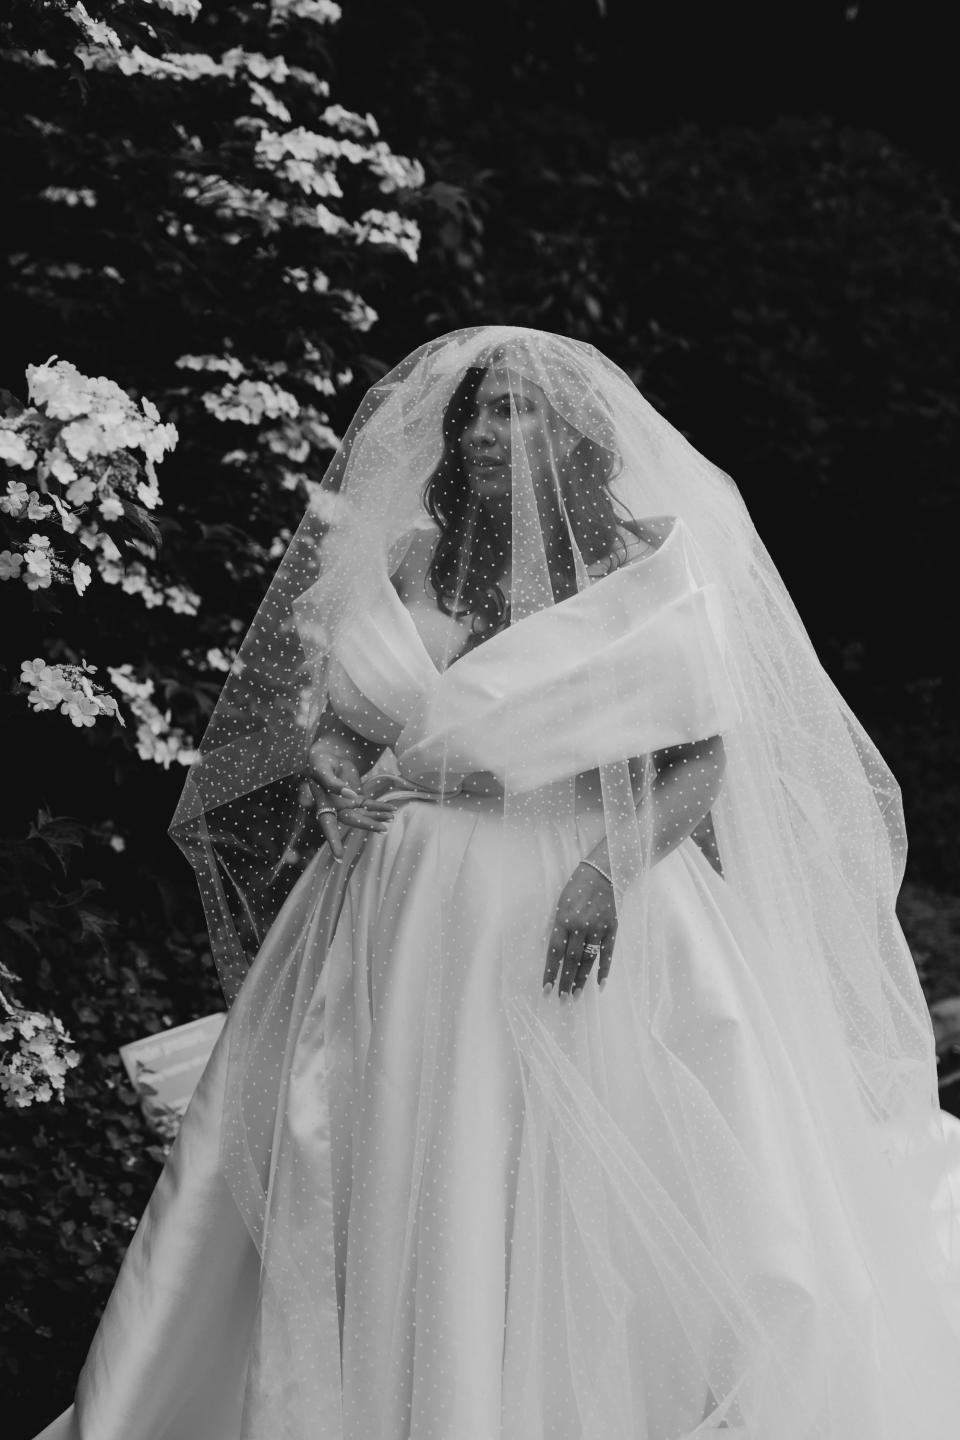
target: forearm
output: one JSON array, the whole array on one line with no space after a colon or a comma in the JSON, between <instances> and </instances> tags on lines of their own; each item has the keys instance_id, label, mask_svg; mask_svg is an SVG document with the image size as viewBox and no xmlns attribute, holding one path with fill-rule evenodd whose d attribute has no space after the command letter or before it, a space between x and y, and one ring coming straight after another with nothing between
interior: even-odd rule
<instances>
[{"instance_id":1,"label":"forearm","mask_svg":"<svg viewBox=\"0 0 960 1440\"><path fill-rule=\"evenodd\" d=\"M371 768L382 753L383 746L362 737L345 724L328 705L320 718L311 748L321 744L325 753L353 763L361 775Z\"/></svg>"},{"instance_id":2,"label":"forearm","mask_svg":"<svg viewBox=\"0 0 960 1440\"><path fill-rule=\"evenodd\" d=\"M650 836L649 865L655 864L674 849L698 827L710 811L721 790L725 766L725 754L721 737L716 735L707 740L658 753L657 774L641 799L638 809L641 824ZM586 857L610 875L610 860L608 842L605 837Z\"/></svg>"}]
</instances>

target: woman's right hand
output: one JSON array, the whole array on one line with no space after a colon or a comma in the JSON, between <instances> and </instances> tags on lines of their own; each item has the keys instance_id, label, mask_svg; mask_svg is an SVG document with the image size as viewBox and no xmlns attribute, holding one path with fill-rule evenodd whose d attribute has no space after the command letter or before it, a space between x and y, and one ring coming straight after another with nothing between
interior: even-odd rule
<instances>
[{"instance_id":1,"label":"woman's right hand","mask_svg":"<svg viewBox=\"0 0 960 1440\"><path fill-rule=\"evenodd\" d=\"M305 775L300 794L300 803L306 807L315 801L317 808L328 812L319 815L319 825L336 861L342 860L344 854L339 825L369 830L385 831L397 807L390 802L364 797L360 792L360 773L354 761L326 748L319 741L309 752L310 769ZM337 813L329 813L331 806Z\"/></svg>"}]
</instances>

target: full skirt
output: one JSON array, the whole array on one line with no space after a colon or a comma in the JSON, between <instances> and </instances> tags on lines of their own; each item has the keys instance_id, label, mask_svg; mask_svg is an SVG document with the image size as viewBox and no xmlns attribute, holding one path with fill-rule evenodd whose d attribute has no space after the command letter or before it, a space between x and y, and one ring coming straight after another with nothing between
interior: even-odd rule
<instances>
[{"instance_id":1,"label":"full skirt","mask_svg":"<svg viewBox=\"0 0 960 1440\"><path fill-rule=\"evenodd\" d=\"M789 1025L764 985L763 940L729 888L689 839L654 867L647 881L645 942L669 956L669 992L636 1007L638 954L621 935L603 994L592 977L576 1001L540 994L555 897L578 859L597 841L588 816L569 829L517 825L508 839L495 802L464 796L454 804L404 803L386 834L351 838L343 868L324 849L310 862L271 928L215 1046L125 1258L79 1380L75 1403L36 1440L601 1440L687 1440L714 1433L751 1440L946 1440L960 1422L960 1313L954 1264L956 1211L948 1191L957 1149L939 1136L940 1169L900 1187L930 1204L929 1233L905 1236L876 1155L852 1156L853 1180L810 1102Z\"/></svg>"}]
</instances>

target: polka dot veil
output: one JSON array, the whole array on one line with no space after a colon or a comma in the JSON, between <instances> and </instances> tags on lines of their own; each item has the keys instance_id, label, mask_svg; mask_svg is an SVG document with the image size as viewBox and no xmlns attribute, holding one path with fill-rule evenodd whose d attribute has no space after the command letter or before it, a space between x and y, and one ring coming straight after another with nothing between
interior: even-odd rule
<instances>
[{"instance_id":1,"label":"polka dot veil","mask_svg":"<svg viewBox=\"0 0 960 1440\"><path fill-rule=\"evenodd\" d=\"M906 846L897 782L824 671L734 484L647 403L626 375L588 344L530 329L481 325L442 336L417 349L368 392L273 578L224 686L170 828L196 873L229 1013L221 1149L223 1173L261 1257L261 1297L239 1440L446 1440L475 1435L486 1440L677 1440L719 1433L784 1440L942 1433L958 1397L943 1395L943 1358L954 1342L938 1299L943 1263L927 1214L933 1161L942 1149L931 1026L895 910ZM311 744L333 724L359 739L363 794L397 802L385 833L342 827L343 863L334 862L304 780ZM575 1000L542 989L560 893L605 842L592 873L613 899L602 951L610 972L602 993L583 951L593 933L566 942L578 980Z\"/></svg>"}]
</instances>

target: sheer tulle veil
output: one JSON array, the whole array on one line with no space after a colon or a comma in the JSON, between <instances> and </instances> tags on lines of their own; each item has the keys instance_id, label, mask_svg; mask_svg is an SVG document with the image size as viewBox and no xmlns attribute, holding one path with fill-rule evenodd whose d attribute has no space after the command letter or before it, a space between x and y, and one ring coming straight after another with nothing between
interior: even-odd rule
<instances>
[{"instance_id":1,"label":"sheer tulle veil","mask_svg":"<svg viewBox=\"0 0 960 1440\"><path fill-rule=\"evenodd\" d=\"M817 1436L826 1375L845 1356L851 1395L877 1357L897 1376L904 1408L855 1433L904 1437L914 1389L933 1406L959 1350L943 1301L945 1260L929 1217L932 1189L945 1161L931 1023L895 910L907 849L899 789L883 758L826 673L732 479L706 459L646 401L625 373L589 344L532 329L492 325L457 330L420 346L369 390L305 512L242 643L185 784L170 832L196 870L226 1002L237 1006L253 961L294 890L317 901L303 910L312 959L257 978L257 997L228 1029L229 1061L221 1150L224 1172L263 1261L266 1327L273 1327L276 1360L309 1416L336 1391L336 1286L310 1237L331 1223L304 1172L279 1164L272 1140L289 1085L299 1021L323 977L323 951L339 918L364 837L353 833L334 876L313 814L301 804L307 750L348 669L355 679L367 624L414 536L433 527L445 538L447 604L477 614L476 642L441 672L398 736L371 720L370 737L387 742L375 773L433 795L442 846L444 800L473 771L493 772L502 786L502 868L490 877L490 904L519 919L504 925L499 989L528 1087L529 1113L584 1230L568 1279L581 1288L586 1316L576 1379L582 1412L616 1428L623 1320L653 1283L663 1288L694 1365L731 1424L778 1414L777 1440ZM790 1207L756 1180L728 1117L736 1102L722 1095L725 1036L715 1035L716 1087L694 1074L684 1048L684 998L651 897L650 792L658 753L714 734L723 737L724 780L712 810L714 877L737 910L756 1024L785 1059L812 1144L834 1177L831 1201L858 1239L856 1252L816 1257L851 1304L813 1304L801 1281L811 1237L783 1220ZM514 903L511 857L535 829L572 835L580 822L607 836L620 920L612 975L637 1039L626 1096L597 1087L599 1032L588 1016L563 1014L542 1002L543 918ZM587 588L595 599L596 636L587 709L551 672L550 736L493 694L485 741L465 743L456 717L482 687L484 656L510 644L535 668L552 641L551 614ZM511 422L507 529L485 530L464 501L455 440L485 374L498 378ZM445 990L457 952L444 892L435 893L433 976L421 1081L424 1131L429 1131L431 1061L446 1032ZM617 1127L621 1105L638 1105L676 1158L674 1174L655 1174ZM778 1284L755 1274L729 1222L744 1213L788 1252ZM598 782L587 808L583 787L556 756L566 726L583 738ZM624 524L656 543L642 558L597 576ZM499 535L509 535L510 603L504 607L489 557ZM661 649L668 632L673 666L665 695Z\"/></svg>"}]
</instances>

